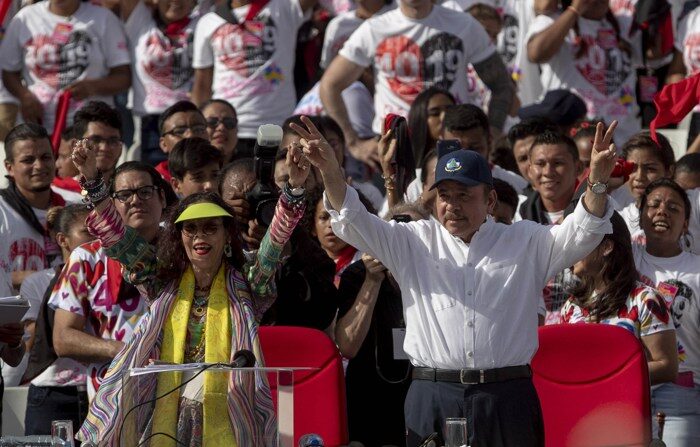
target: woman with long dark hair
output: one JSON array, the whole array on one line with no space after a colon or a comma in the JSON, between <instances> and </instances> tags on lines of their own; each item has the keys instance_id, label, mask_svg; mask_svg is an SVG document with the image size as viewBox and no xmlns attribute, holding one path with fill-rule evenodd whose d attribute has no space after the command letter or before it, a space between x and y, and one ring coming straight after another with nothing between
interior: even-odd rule
<instances>
[{"instance_id":1,"label":"woman with long dark hair","mask_svg":"<svg viewBox=\"0 0 700 447\"><path fill-rule=\"evenodd\" d=\"M139 445L156 436L158 440L177 438L178 445L196 446L205 445L272 445L276 439L273 405L265 374L210 374L195 382L196 376L176 373L159 376L147 385L147 395L137 396L141 403L153 399L153 406L144 405L133 411L127 422L126 413L131 412L122 398L122 376L128 368L145 366L153 359L171 363L232 363L236 352L244 349L254 352L258 365L264 365L258 334L258 321L275 297L272 280L284 246L305 209L303 185L309 170L309 163L299 150L288 152L290 178L278 201L273 220L253 259L246 259L240 245L232 209L215 193L199 193L189 196L169 212L155 251L124 224L103 192L106 188L99 178L92 151L80 144L74 149L73 160L86 180L83 185L94 208L87 221L88 227L107 249L109 255L120 262L125 274L150 299L150 310L142 319L133 337L114 359L79 435L80 440L99 441L101 445Z\"/></svg>"},{"instance_id":2,"label":"woman with long dark hair","mask_svg":"<svg viewBox=\"0 0 700 447\"><path fill-rule=\"evenodd\" d=\"M561 309L562 320L567 323L599 323L619 326L630 331L641 340L646 349L651 385L674 381L678 370L678 357L675 332L668 310L660 294L654 289L639 282L633 258L629 232L623 218L615 212L611 218L613 233L604 236L603 240L595 250L585 258L574 265L573 272L578 280L577 285L571 290L572 296Z\"/></svg>"},{"instance_id":3,"label":"woman with long dark hair","mask_svg":"<svg viewBox=\"0 0 700 447\"><path fill-rule=\"evenodd\" d=\"M408 119L408 125L410 132L412 145L414 153L414 159L417 165L421 164L424 156L427 152L434 148L437 141L439 139L442 126L442 115L446 108L457 103L450 91L437 87L430 87L417 95L409 110Z\"/></svg>"}]
</instances>

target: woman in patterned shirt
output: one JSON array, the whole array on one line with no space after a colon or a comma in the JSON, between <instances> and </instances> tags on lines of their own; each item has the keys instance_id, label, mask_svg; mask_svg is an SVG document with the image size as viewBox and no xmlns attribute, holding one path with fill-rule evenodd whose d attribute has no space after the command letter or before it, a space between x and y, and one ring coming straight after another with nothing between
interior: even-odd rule
<instances>
[{"instance_id":1,"label":"woman in patterned shirt","mask_svg":"<svg viewBox=\"0 0 700 447\"><path fill-rule=\"evenodd\" d=\"M156 250L125 225L103 191L104 186L95 165L95 153L79 143L73 153L73 160L84 178L83 186L94 207L87 220L88 230L100 240L108 255L122 263L124 275L150 299L150 309L140 322L129 342L115 358L96 397L92 401L89 415L78 436L82 440L99 441L100 445L185 445L191 447L210 445L266 446L276 444L276 430L273 405L265 374L190 374L176 372L140 377L122 397L122 376L129 368L146 366L152 360L174 363L232 363L235 354L243 349L253 351L260 367L264 364L257 332L259 319L275 298L273 277L283 248L304 211L304 193L297 190L303 185L309 170L308 160L299 151L289 151L287 160L291 176L278 201L273 220L256 253L246 259L239 243L232 209L215 193L199 193L188 197L172 209L167 218ZM137 406L128 400L150 404Z\"/></svg>"},{"instance_id":2,"label":"woman in patterned shirt","mask_svg":"<svg viewBox=\"0 0 700 447\"><path fill-rule=\"evenodd\" d=\"M585 258L574 265L573 271L579 281L571 290L572 295L561 310L562 319L566 323L599 323L616 325L625 328L641 339L646 351L651 385L675 381L678 369L678 356L675 330L668 310L663 299L656 290L639 282L632 252L631 238L625 222L619 214L614 213L611 219L613 226L613 233L605 236L597 248Z\"/></svg>"}]
</instances>

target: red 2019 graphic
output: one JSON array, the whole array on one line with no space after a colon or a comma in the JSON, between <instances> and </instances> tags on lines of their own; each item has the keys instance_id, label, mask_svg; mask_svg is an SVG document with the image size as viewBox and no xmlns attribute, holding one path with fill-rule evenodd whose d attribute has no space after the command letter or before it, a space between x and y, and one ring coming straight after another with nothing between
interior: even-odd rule
<instances>
[{"instance_id":1,"label":"red 2019 graphic","mask_svg":"<svg viewBox=\"0 0 700 447\"><path fill-rule=\"evenodd\" d=\"M439 33L428 39L420 46L406 36L395 36L387 38L377 46L375 57L375 64L379 71L383 72L392 91L406 102L412 102L419 93L429 86L437 86L448 89L452 86L459 72L459 66L463 59L463 47L461 39L448 33Z\"/></svg>"}]
</instances>

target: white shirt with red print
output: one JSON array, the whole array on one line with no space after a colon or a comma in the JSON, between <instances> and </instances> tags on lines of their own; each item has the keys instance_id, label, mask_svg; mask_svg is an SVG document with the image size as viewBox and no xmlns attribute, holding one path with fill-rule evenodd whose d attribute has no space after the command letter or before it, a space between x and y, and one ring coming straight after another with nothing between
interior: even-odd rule
<instances>
[{"instance_id":1,"label":"white shirt with red print","mask_svg":"<svg viewBox=\"0 0 700 447\"><path fill-rule=\"evenodd\" d=\"M59 279L54 288L48 304L54 309L59 309L73 313L85 318L84 332L101 339L128 342L142 315L146 312L147 306L146 299L142 298L134 287L130 295L115 293L108 278L107 257L99 242L95 241L76 248L72 253ZM87 364L87 384L89 399L93 398L110 364L110 361ZM122 281L122 287L126 286Z\"/></svg>"},{"instance_id":2,"label":"white shirt with red print","mask_svg":"<svg viewBox=\"0 0 700 447\"><path fill-rule=\"evenodd\" d=\"M238 136L244 138L255 138L259 126L266 123L281 124L291 115L296 103L293 75L296 51L297 33L306 16L297 0L270 0L250 21L244 21L251 5L235 8L232 12L239 24L231 24L213 11L205 15L198 22L195 33L193 67L199 69L213 67L212 97L229 101L236 108L238 119Z\"/></svg>"},{"instance_id":3,"label":"white shirt with red print","mask_svg":"<svg viewBox=\"0 0 700 447\"><path fill-rule=\"evenodd\" d=\"M192 64L194 33L198 15L194 15L185 26L172 35L167 36L164 29L158 26L151 10L140 0L126 22L125 27L133 60L132 71L132 87L129 104L136 115L158 114L180 100L188 100L192 86L193 74Z\"/></svg>"},{"instance_id":4,"label":"white shirt with red print","mask_svg":"<svg viewBox=\"0 0 700 447\"><path fill-rule=\"evenodd\" d=\"M679 373L692 373L695 385L700 387L700 257L688 252L683 252L675 257L663 258L650 255L643 246L634 244L633 248L634 260L642 282L655 288L664 299L666 305L669 309L675 326L679 348Z\"/></svg>"},{"instance_id":5,"label":"white shirt with red print","mask_svg":"<svg viewBox=\"0 0 700 447\"><path fill-rule=\"evenodd\" d=\"M14 72L21 71L26 85L44 106L43 126L53 130L57 102L65 88L81 80L103 78L115 67L129 64L130 60L123 26L117 17L107 9L83 1L71 17L61 17L49 11L49 1L44 1L22 8L9 24L0 51L0 65L3 70ZM84 101L71 101L68 122L72 121L73 114L83 105ZM112 96L93 96L88 100L99 100L112 104Z\"/></svg>"},{"instance_id":6,"label":"white shirt with red print","mask_svg":"<svg viewBox=\"0 0 700 447\"><path fill-rule=\"evenodd\" d=\"M546 62L541 64L542 72L541 78L544 91L559 89L569 89L578 94L586 103L590 119L600 118L609 123L616 119L619 123L614 139L621 144L628 140L631 136L641 130L636 97L636 67L641 58L639 51L639 33L634 33L630 38L629 33L631 22L630 17L621 16L617 18L621 36L630 43L631 55L621 49L614 27L606 19L598 21L578 18L579 36L571 29L558 52ZM545 15L539 15L531 25L527 41L553 24L556 19ZM586 50L578 59L576 55L584 43Z\"/></svg>"},{"instance_id":7,"label":"white shirt with red print","mask_svg":"<svg viewBox=\"0 0 700 447\"><path fill-rule=\"evenodd\" d=\"M700 73L700 6L699 6L686 15L679 23L676 36L675 47L683 56L683 61L686 68L687 76L692 76ZM700 113L700 104L694 108L694 113Z\"/></svg>"},{"instance_id":8,"label":"white shirt with red print","mask_svg":"<svg viewBox=\"0 0 700 447\"><path fill-rule=\"evenodd\" d=\"M31 225L0 196L0 268L9 273L16 271L36 271L43 270L48 267L45 236L37 232ZM33 208L35 214L43 226L46 222L46 210Z\"/></svg>"},{"instance_id":9,"label":"white shirt with red print","mask_svg":"<svg viewBox=\"0 0 700 447\"><path fill-rule=\"evenodd\" d=\"M346 42L339 54L355 64L365 67L373 64L375 69L375 116L373 127L374 133L381 134L383 117L390 113L407 116L410 105L418 94L430 86L437 86L449 90L461 104L468 96L467 67L469 63L478 64L494 54L496 49L481 25L472 17L467 14L457 14L452 10L435 5L427 17L417 20L406 17L399 8L366 20Z\"/></svg>"}]
</instances>

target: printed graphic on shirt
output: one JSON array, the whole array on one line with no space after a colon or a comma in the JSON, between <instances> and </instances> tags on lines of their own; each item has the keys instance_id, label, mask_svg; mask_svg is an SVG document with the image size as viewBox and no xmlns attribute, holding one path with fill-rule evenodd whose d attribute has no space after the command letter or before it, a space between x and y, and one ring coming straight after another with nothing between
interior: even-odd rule
<instances>
[{"instance_id":1,"label":"printed graphic on shirt","mask_svg":"<svg viewBox=\"0 0 700 447\"><path fill-rule=\"evenodd\" d=\"M35 239L29 238L20 238L11 243L9 253L9 271L25 271L29 270L36 271L46 269L46 256L44 247L39 244Z\"/></svg>"},{"instance_id":2,"label":"printed graphic on shirt","mask_svg":"<svg viewBox=\"0 0 700 447\"><path fill-rule=\"evenodd\" d=\"M684 57L689 75L694 75L700 72L700 30L695 30L693 34L689 34L684 43L684 50L683 48Z\"/></svg>"},{"instance_id":3,"label":"printed graphic on shirt","mask_svg":"<svg viewBox=\"0 0 700 447\"><path fill-rule=\"evenodd\" d=\"M612 95L618 92L632 71L631 59L627 53L619 48L619 43L614 30L610 29L600 29L595 37L588 35L581 36L581 42L585 47L587 54L575 61L575 66L584 78L602 94L606 96ZM629 92L631 96L634 92Z\"/></svg>"},{"instance_id":4,"label":"printed graphic on shirt","mask_svg":"<svg viewBox=\"0 0 700 447\"><path fill-rule=\"evenodd\" d=\"M683 315L686 310L691 308L691 303L697 299L694 294L693 290L689 286L683 282L675 279L669 279L662 281L655 285L652 279L640 273L640 280L651 287L655 287L663 299L672 317L675 329L681 328ZM679 360L684 362L687 356L684 348L679 341L678 346Z\"/></svg>"},{"instance_id":5,"label":"printed graphic on shirt","mask_svg":"<svg viewBox=\"0 0 700 447\"><path fill-rule=\"evenodd\" d=\"M48 85L56 89L64 88L75 82L87 68L89 64L90 47L93 43L89 34L84 31L72 31L60 27L60 25L71 26L67 24L58 24L52 35L39 34L31 38L26 45L26 64L37 78L41 79Z\"/></svg>"},{"instance_id":6,"label":"printed graphic on shirt","mask_svg":"<svg viewBox=\"0 0 700 447\"><path fill-rule=\"evenodd\" d=\"M258 17L257 21L247 21L242 25L236 25L229 23L223 24L212 35L212 46L221 63L244 78L251 77L270 60L275 51L275 46L277 31L274 21L269 17ZM282 76L281 70L277 70L277 75ZM272 74L271 79L275 79L275 74Z\"/></svg>"},{"instance_id":7,"label":"printed graphic on shirt","mask_svg":"<svg viewBox=\"0 0 700 447\"><path fill-rule=\"evenodd\" d=\"M192 59L193 39L194 34L192 29L187 29L183 33L169 38L157 32L152 32L146 41L145 54L140 54L139 59L146 73L154 80L168 89L177 90L191 80L194 71L191 63Z\"/></svg>"},{"instance_id":8,"label":"printed graphic on shirt","mask_svg":"<svg viewBox=\"0 0 700 447\"><path fill-rule=\"evenodd\" d=\"M498 36L497 47L498 52L505 64L509 67L513 65L520 44L519 39L519 23L517 17L506 13L503 17L503 27Z\"/></svg>"},{"instance_id":9,"label":"printed graphic on shirt","mask_svg":"<svg viewBox=\"0 0 700 447\"><path fill-rule=\"evenodd\" d=\"M407 102L412 102L419 93L429 86L436 86L449 90L456 78L459 65L464 53L462 40L453 34L441 32L427 39L421 47L406 36L394 36L386 38L377 47L375 58L375 65L386 74L387 80L392 92Z\"/></svg>"}]
</instances>

